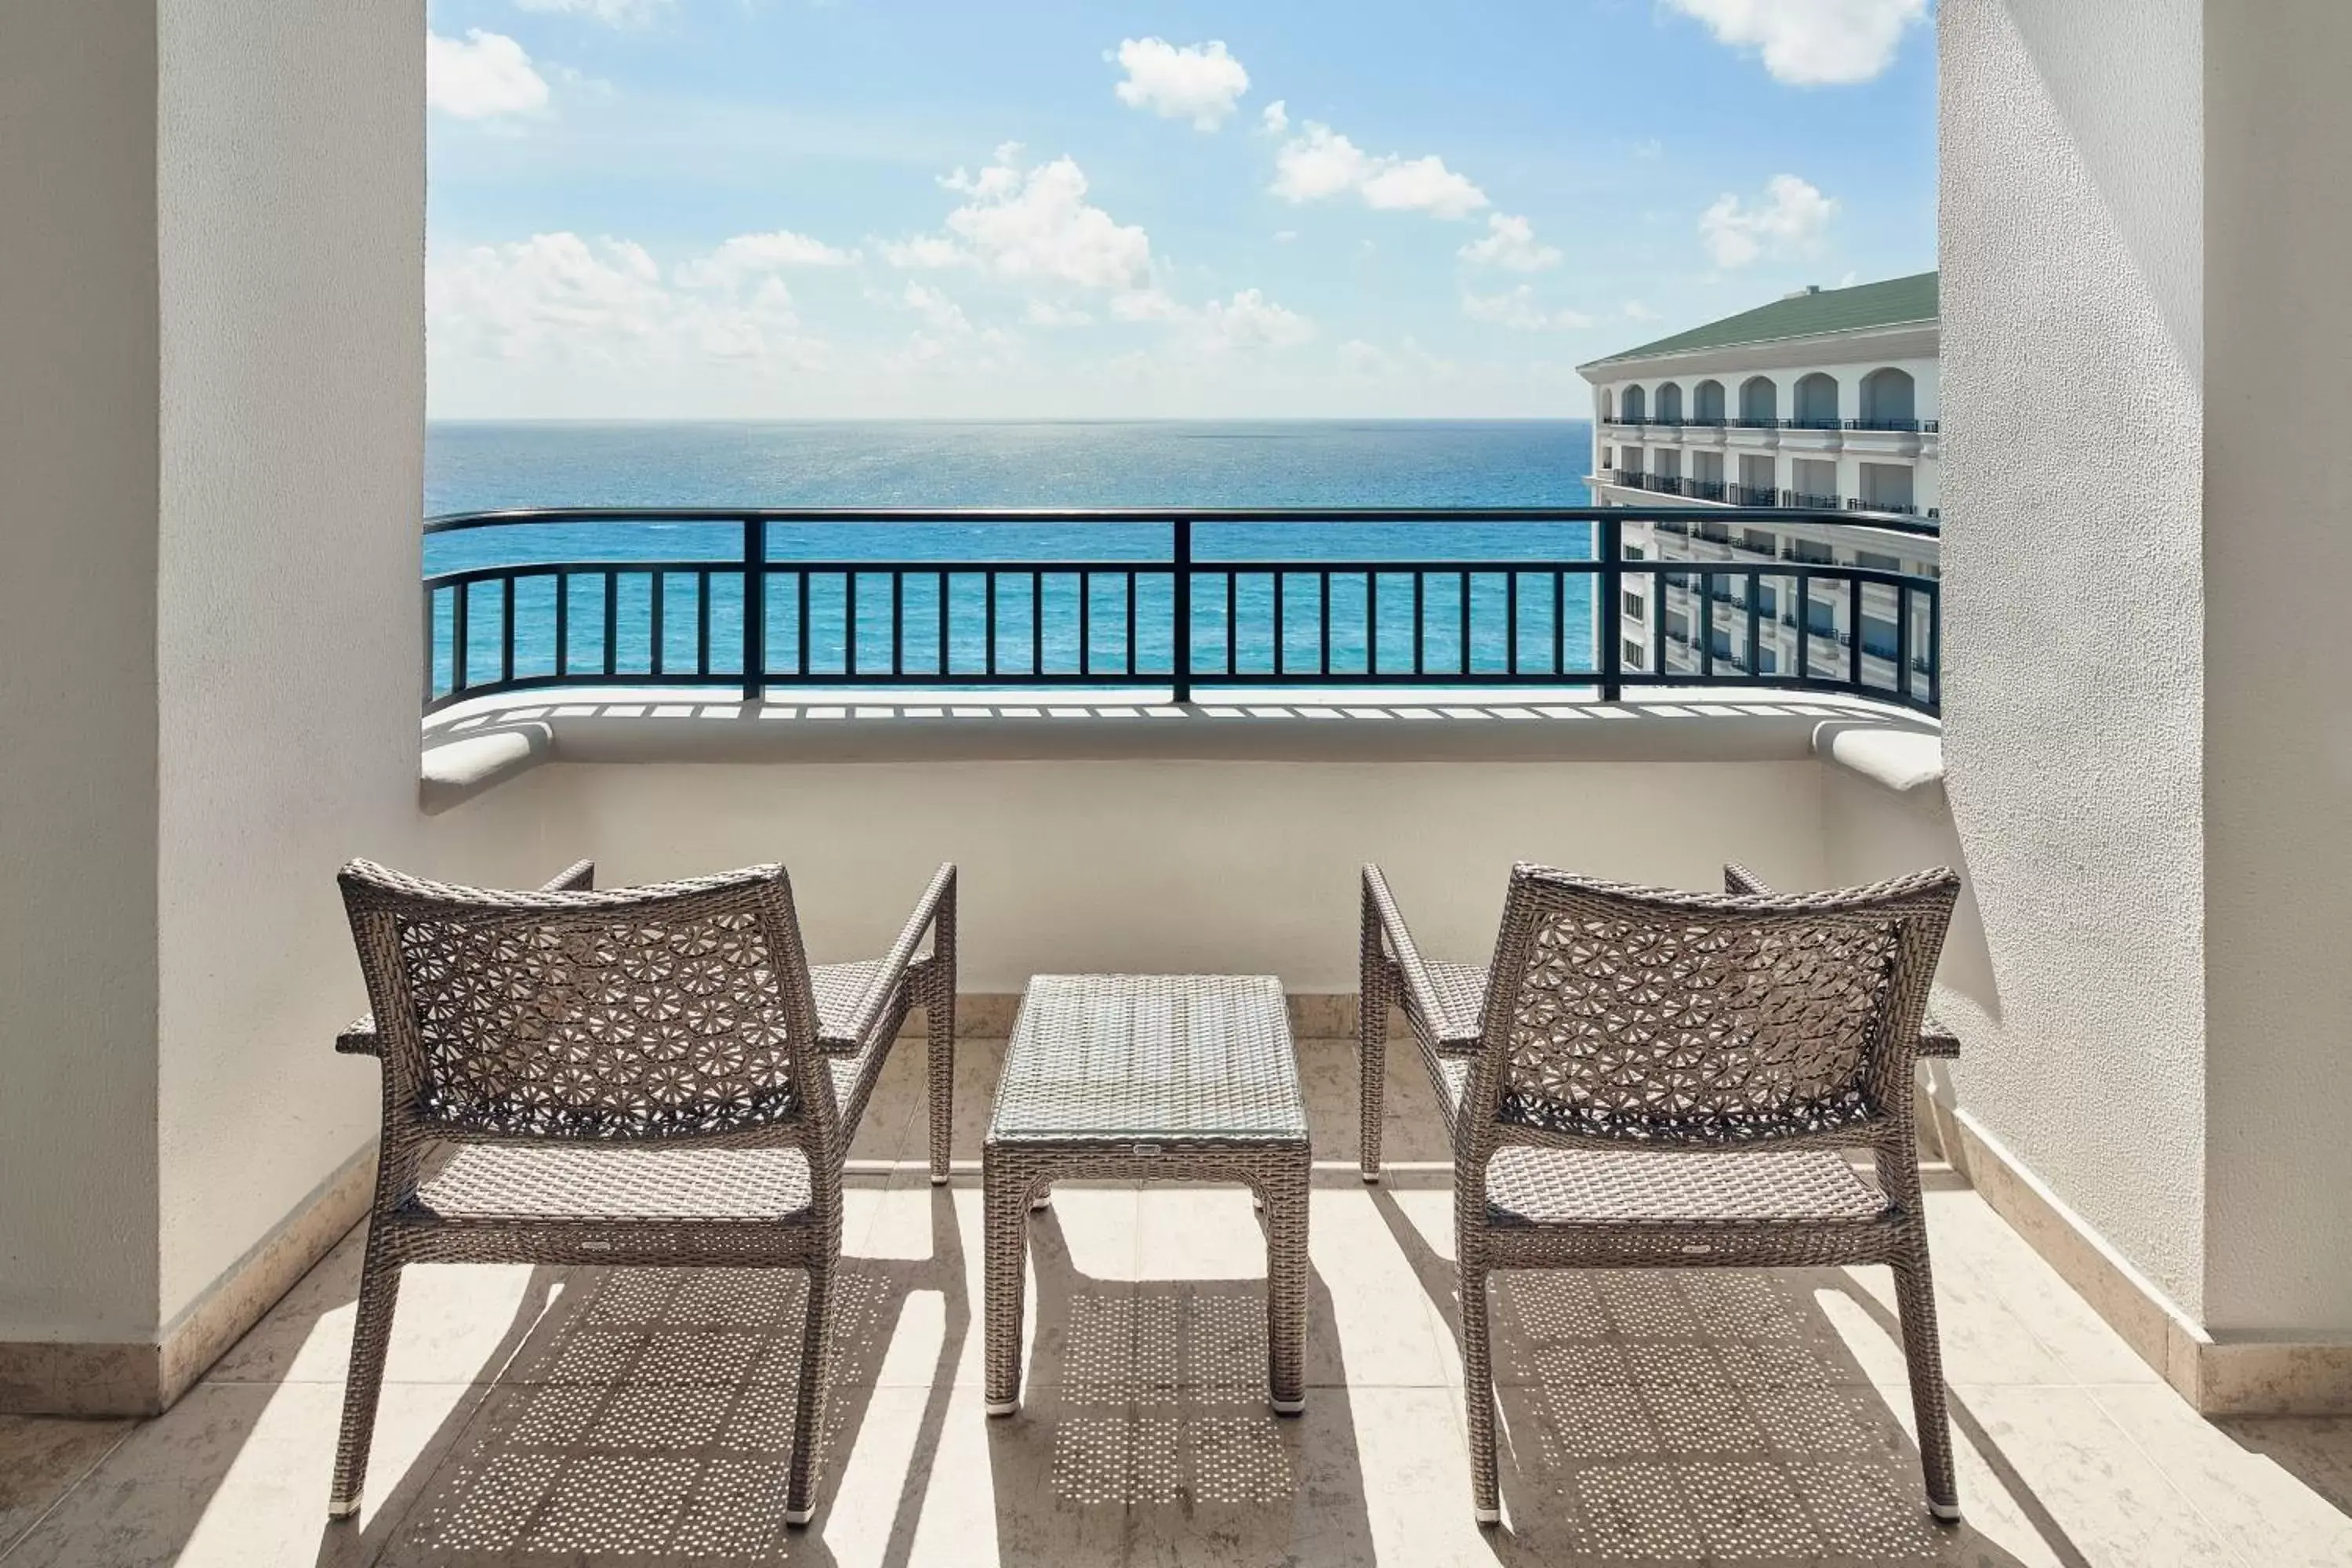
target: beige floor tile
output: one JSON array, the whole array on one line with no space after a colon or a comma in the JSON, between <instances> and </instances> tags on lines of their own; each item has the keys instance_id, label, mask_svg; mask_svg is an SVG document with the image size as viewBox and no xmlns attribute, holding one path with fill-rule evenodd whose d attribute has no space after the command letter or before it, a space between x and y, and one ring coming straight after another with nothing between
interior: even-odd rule
<instances>
[{"instance_id":1,"label":"beige floor tile","mask_svg":"<svg viewBox=\"0 0 2352 1568\"><path fill-rule=\"evenodd\" d=\"M2092 1395L2242 1559L2264 1568L2336 1568L2352 1563L2352 1520L2345 1513L2347 1481L2352 1481L2352 1420L2300 1423L2305 1452L2332 1462L2310 1479L2263 1448L2250 1446L2229 1428L2206 1421L2167 1386L2138 1384L2093 1389ZM2332 1444L2309 1440L2326 1437L2332 1425Z\"/></svg>"},{"instance_id":2,"label":"beige floor tile","mask_svg":"<svg viewBox=\"0 0 2352 1568\"><path fill-rule=\"evenodd\" d=\"M404 1270L385 1376L392 1384L491 1382L541 1313L561 1292L561 1271L523 1265L414 1266ZM340 1383L347 1372L364 1235L363 1226L344 1239L206 1373L207 1382L265 1384L285 1382Z\"/></svg>"},{"instance_id":3,"label":"beige floor tile","mask_svg":"<svg viewBox=\"0 0 2352 1568\"><path fill-rule=\"evenodd\" d=\"M1968 1414L2017 1481L2011 1487L2021 1503L2036 1509L2091 1568L2174 1568L2178 1565L2222 1565L2239 1562L2184 1495L2084 1389L1980 1386L1962 1391Z\"/></svg>"},{"instance_id":4,"label":"beige floor tile","mask_svg":"<svg viewBox=\"0 0 2352 1568\"><path fill-rule=\"evenodd\" d=\"M234 1384L202 1384L163 1417L142 1426L7 1557L9 1566L128 1568L173 1563L187 1568L254 1568L367 1562L376 1532L410 1500L415 1484L465 1426L484 1389L457 1384L387 1386L381 1404L363 1511L356 1524L330 1525L325 1514L341 1403L341 1390L331 1385L296 1382L275 1388Z\"/></svg>"},{"instance_id":5,"label":"beige floor tile","mask_svg":"<svg viewBox=\"0 0 2352 1568\"><path fill-rule=\"evenodd\" d=\"M0 1555L22 1537L55 1503L93 1469L132 1427L132 1422L0 1415Z\"/></svg>"},{"instance_id":6,"label":"beige floor tile","mask_svg":"<svg viewBox=\"0 0 2352 1568\"><path fill-rule=\"evenodd\" d=\"M2051 1352L2067 1380L2086 1383L2160 1383L2164 1380L2020 1237L1973 1191L1959 1188L1929 1191L1927 1207L1935 1261L1939 1273L1962 1270L1980 1289L1973 1292L1996 1301Z\"/></svg>"},{"instance_id":7,"label":"beige floor tile","mask_svg":"<svg viewBox=\"0 0 2352 1568\"><path fill-rule=\"evenodd\" d=\"M2056 1386L2076 1382L2021 1321L2010 1311L1994 1287L1954 1258L1933 1258L1938 1336L1945 1376L1953 1383ZM1807 1275L1820 1315L1832 1325L1843 1348L1871 1382L1893 1384L1908 1381L1892 1271L1884 1268L1859 1268Z\"/></svg>"}]
</instances>

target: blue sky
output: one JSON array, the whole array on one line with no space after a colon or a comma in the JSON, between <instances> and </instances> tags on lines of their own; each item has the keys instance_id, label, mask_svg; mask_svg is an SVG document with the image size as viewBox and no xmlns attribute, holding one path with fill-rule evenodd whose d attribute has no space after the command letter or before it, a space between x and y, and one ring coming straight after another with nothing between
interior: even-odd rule
<instances>
[{"instance_id":1,"label":"blue sky","mask_svg":"<svg viewBox=\"0 0 2352 1568\"><path fill-rule=\"evenodd\" d=\"M1591 399L1574 364L1811 284L1874 279L1934 266L1934 45L1928 0L1561 0L1242 4L808 0L431 0L428 310L431 410L440 417L1583 416Z\"/></svg>"}]
</instances>

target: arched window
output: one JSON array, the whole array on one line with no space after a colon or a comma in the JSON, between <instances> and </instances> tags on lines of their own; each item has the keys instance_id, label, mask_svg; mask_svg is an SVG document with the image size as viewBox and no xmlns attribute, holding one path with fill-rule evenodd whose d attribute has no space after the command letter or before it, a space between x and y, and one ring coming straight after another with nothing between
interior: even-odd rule
<instances>
[{"instance_id":1,"label":"arched window","mask_svg":"<svg viewBox=\"0 0 2352 1568\"><path fill-rule=\"evenodd\" d=\"M1699 383L1694 392L1694 417L1700 424L1722 424L1726 417L1725 391L1721 382L1710 379Z\"/></svg>"},{"instance_id":2,"label":"arched window","mask_svg":"<svg viewBox=\"0 0 2352 1568\"><path fill-rule=\"evenodd\" d=\"M1622 416L1624 423L1634 424L1644 423L1646 416L1646 400L1644 389L1636 384L1624 389L1622 400Z\"/></svg>"},{"instance_id":3,"label":"arched window","mask_svg":"<svg viewBox=\"0 0 2352 1568\"><path fill-rule=\"evenodd\" d=\"M1816 372L1801 378L1796 385L1794 417L1801 426L1835 428L1840 418L1838 385L1834 378L1827 374Z\"/></svg>"},{"instance_id":4,"label":"arched window","mask_svg":"<svg viewBox=\"0 0 2352 1568\"><path fill-rule=\"evenodd\" d=\"M1861 384L1861 416L1865 425L1882 428L1910 428L1916 422L1915 382L1911 374L1895 367L1883 367L1869 374Z\"/></svg>"},{"instance_id":5,"label":"arched window","mask_svg":"<svg viewBox=\"0 0 2352 1568\"><path fill-rule=\"evenodd\" d=\"M1662 423L1679 426L1683 417L1683 404L1682 390L1678 384L1670 382L1661 385L1656 394L1656 419Z\"/></svg>"},{"instance_id":6,"label":"arched window","mask_svg":"<svg viewBox=\"0 0 2352 1568\"><path fill-rule=\"evenodd\" d=\"M1603 387L1599 394L1598 405L1598 416L1601 422L1604 424L1613 422L1614 416L1613 395L1611 389Z\"/></svg>"},{"instance_id":7,"label":"arched window","mask_svg":"<svg viewBox=\"0 0 2352 1568\"><path fill-rule=\"evenodd\" d=\"M1776 384L1768 376L1757 375L1745 382L1740 388L1740 418L1744 421L1772 421L1778 419L1778 392Z\"/></svg>"}]
</instances>

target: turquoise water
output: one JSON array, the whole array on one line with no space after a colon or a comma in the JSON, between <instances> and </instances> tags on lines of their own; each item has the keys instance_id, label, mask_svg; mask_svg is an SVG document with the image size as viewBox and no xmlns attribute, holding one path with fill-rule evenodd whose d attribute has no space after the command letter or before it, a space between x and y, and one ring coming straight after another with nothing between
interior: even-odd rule
<instances>
[{"instance_id":1,"label":"turquoise water","mask_svg":"<svg viewBox=\"0 0 2352 1568\"><path fill-rule=\"evenodd\" d=\"M427 429L426 514L526 506L743 506L1215 508L1589 505L1590 423L1562 422L1273 422L436 424ZM1590 668L1592 606L1587 580L1542 571L1543 563L1591 559L1587 524L1201 523L1192 535L1197 561L1528 562L1528 571L1426 579L1417 622L1409 574L1236 573L1229 623L1223 574L1196 578L1192 636L1195 668L1248 671L1297 670L1318 658L1328 616L1333 668L1410 676L1417 646L1428 676L1505 670L1516 639L1524 667ZM1173 592L1167 573L1134 573L1130 626L1128 563L1166 560L1170 533L1158 524L772 524L767 545L772 562L1079 562L1105 568L1090 574L1000 576L994 621L998 675L1077 674L1083 648L1106 685L1129 672L1147 680L1171 667ZM805 613L809 674L888 675L894 651L911 676L939 669L982 671L989 655L988 580L981 574L908 577L897 595L881 574L810 574ZM739 559L737 525L590 523L471 531L426 540L426 574L534 562ZM650 669L657 590L665 668L694 667L705 622L695 577L624 576L613 607L619 668ZM557 580L551 574L519 584L514 605L518 676L554 669ZM708 626L713 673L740 669L743 613L740 573L710 577ZM801 668L800 574L772 577L766 619L770 669L787 676ZM572 668L602 665L605 605L602 580L578 575L566 591ZM468 604L468 686L499 674L501 599L484 588ZM451 594L436 595L434 691L447 691L453 671Z\"/></svg>"}]
</instances>

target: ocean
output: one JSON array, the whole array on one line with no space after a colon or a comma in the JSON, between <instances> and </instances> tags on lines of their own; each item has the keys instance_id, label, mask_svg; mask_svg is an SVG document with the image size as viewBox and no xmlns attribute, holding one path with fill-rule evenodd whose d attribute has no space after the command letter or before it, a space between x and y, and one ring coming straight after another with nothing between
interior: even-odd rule
<instances>
[{"instance_id":1,"label":"ocean","mask_svg":"<svg viewBox=\"0 0 2352 1568\"><path fill-rule=\"evenodd\" d=\"M1559 421L1160 421L1149 422L433 423L427 432L425 514L539 506L1199 508L1589 505L1590 422ZM1511 620L1505 574L1429 581L1417 631L1409 593L1356 573L1330 582L1333 668L1367 667L1369 620L1380 626L1380 669L1411 671L1412 645L1461 624L1461 593L1471 596L1472 637L1423 648L1428 671L1501 668L1514 636L1529 659L1566 650L1570 668L1590 668L1591 584L1570 575L1555 628L1549 576ZM1164 526L1068 523L911 524L884 521L770 527L772 562L1159 561L1169 547ZM1244 561L1590 560L1588 524L1202 523L1192 536L1196 559ZM425 542L426 574L538 562L736 559L740 546L735 524L588 523L490 529L433 536ZM998 604L999 670L1016 682L1041 634L1047 673L1075 668L1083 636L1098 668L1125 668L1124 584L1108 578L1088 600L1072 580L1035 586L1020 574L1003 578ZM856 673L887 672L896 635L907 669L939 668L940 638L918 647L916 628L936 625L939 593L950 596L949 668L977 668L988 654L983 583L976 577L908 578L897 607L877 576L856 596ZM1238 670L1275 668L1274 597L1283 595L1283 668L1311 659L1322 591L1315 576L1238 576L1231 628L1222 604L1195 605L1195 667L1220 668L1229 633ZM838 574L811 580L809 672L850 672L852 595ZM519 584L514 605L518 675L549 672L554 666L554 578ZM1133 630L1139 678L1168 668L1173 621L1165 575L1139 582ZM620 668L650 668L654 583L625 577L614 605ZM665 668L694 663L700 623L691 577L662 583ZM601 668L603 600L582 577L568 590L571 668ZM467 622L468 689L499 666L499 626L478 590ZM714 650L740 646L740 575L713 579L709 613ZM789 594L770 596L771 668L794 673L799 610ZM454 618L447 591L436 595L435 692L449 690Z\"/></svg>"}]
</instances>

